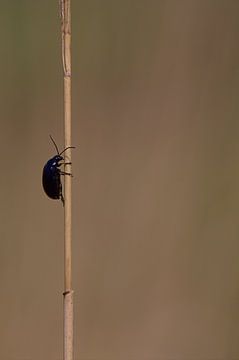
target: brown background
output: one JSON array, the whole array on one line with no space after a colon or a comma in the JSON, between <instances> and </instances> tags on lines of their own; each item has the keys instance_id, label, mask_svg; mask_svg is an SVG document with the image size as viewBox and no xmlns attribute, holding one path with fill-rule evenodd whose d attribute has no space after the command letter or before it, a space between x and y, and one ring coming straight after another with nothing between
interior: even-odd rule
<instances>
[{"instance_id":1,"label":"brown background","mask_svg":"<svg viewBox=\"0 0 239 360\"><path fill-rule=\"evenodd\" d=\"M239 49L239 0L148 1L144 0L85 0L73 2L73 144L77 147L73 155L74 226L73 231L75 309L75 360L124 360L239 359L239 139ZM10 0L2 1L0 14L1 74L0 99L1 198L0 255L1 306L0 315L0 360L54 360L62 358L63 224L63 210L61 204L46 197L41 186L41 171L46 160L55 153L48 135L52 134L61 149L63 143L62 98L62 71L61 66L59 10L57 1Z\"/></svg>"}]
</instances>

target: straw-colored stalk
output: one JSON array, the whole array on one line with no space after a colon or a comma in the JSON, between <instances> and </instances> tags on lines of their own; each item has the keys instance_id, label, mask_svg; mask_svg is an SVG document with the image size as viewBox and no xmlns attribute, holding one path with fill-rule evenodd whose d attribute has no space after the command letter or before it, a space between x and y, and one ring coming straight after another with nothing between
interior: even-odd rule
<instances>
[{"instance_id":1,"label":"straw-colored stalk","mask_svg":"<svg viewBox=\"0 0 239 360\"><path fill-rule=\"evenodd\" d=\"M64 294L63 292L64 300L64 360L73 360L73 301L72 278L72 259L71 240L72 234L71 211L71 176L65 176L65 180L64 193L65 197L64 218ZM61 10L61 16L62 50L62 58L64 82L64 126L65 148L71 146L71 13L70 0L60 0ZM67 149L65 155L67 162L71 162L71 149ZM65 172L71 172L70 166L68 163L65 167Z\"/></svg>"}]
</instances>

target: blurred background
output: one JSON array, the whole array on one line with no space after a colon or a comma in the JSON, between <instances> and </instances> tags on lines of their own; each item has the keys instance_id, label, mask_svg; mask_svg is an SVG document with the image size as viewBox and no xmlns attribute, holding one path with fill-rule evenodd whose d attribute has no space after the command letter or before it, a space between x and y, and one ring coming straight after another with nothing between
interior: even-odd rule
<instances>
[{"instance_id":1,"label":"blurred background","mask_svg":"<svg viewBox=\"0 0 239 360\"><path fill-rule=\"evenodd\" d=\"M239 2L235 0L121 0L72 1L73 81L73 145L77 146L73 153L73 277L75 308L75 360L230 360L239 358L239 242L239 120L239 47ZM63 210L61 202L48 199L42 189L41 180L43 164L56 153L48 134L53 136L59 147L63 150L63 90L59 9L58 1L2 1L0 15L1 69L0 104L0 146L2 157L1 185L0 268L1 294L0 325L0 358L4 360L62 360L63 227Z\"/></svg>"}]
</instances>

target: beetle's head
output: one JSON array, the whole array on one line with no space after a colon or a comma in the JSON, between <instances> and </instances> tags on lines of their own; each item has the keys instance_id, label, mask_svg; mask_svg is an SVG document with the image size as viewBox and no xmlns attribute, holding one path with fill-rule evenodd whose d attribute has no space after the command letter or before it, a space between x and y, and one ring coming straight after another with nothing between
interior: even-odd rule
<instances>
[{"instance_id":1,"label":"beetle's head","mask_svg":"<svg viewBox=\"0 0 239 360\"><path fill-rule=\"evenodd\" d=\"M55 155L53 158L54 162L57 164L61 161L65 159L60 155Z\"/></svg>"}]
</instances>

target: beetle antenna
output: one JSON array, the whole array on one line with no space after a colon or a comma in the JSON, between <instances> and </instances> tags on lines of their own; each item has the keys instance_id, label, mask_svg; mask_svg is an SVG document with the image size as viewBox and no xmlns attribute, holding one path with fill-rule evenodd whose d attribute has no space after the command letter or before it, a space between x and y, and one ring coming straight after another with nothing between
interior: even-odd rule
<instances>
[{"instance_id":1,"label":"beetle antenna","mask_svg":"<svg viewBox=\"0 0 239 360\"><path fill-rule=\"evenodd\" d=\"M76 147L73 146L69 146L65 148L59 155L60 155L66 151L67 149L72 148L72 149Z\"/></svg>"},{"instance_id":2,"label":"beetle antenna","mask_svg":"<svg viewBox=\"0 0 239 360\"><path fill-rule=\"evenodd\" d=\"M57 151L57 154L60 155L59 152L58 148L54 140L51 135L49 135Z\"/></svg>"}]
</instances>

